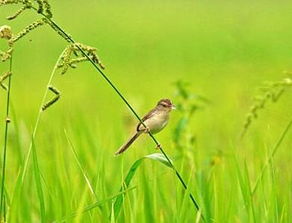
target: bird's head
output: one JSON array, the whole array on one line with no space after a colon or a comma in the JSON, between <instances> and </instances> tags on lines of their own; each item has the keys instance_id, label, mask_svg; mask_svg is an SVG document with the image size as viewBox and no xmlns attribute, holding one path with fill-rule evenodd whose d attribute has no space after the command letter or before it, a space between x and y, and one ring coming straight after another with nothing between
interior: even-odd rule
<instances>
[{"instance_id":1,"label":"bird's head","mask_svg":"<svg viewBox=\"0 0 292 223\"><path fill-rule=\"evenodd\" d=\"M170 112L172 110L176 108L174 104L168 99L162 99L157 103L157 107L162 110L165 110Z\"/></svg>"}]
</instances>

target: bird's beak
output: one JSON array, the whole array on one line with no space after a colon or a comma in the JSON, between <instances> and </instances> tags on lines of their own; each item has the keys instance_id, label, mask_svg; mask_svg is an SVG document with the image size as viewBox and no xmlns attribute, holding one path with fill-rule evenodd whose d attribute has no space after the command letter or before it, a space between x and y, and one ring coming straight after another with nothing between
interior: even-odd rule
<instances>
[{"instance_id":1,"label":"bird's beak","mask_svg":"<svg viewBox=\"0 0 292 223\"><path fill-rule=\"evenodd\" d=\"M172 105L171 109L174 110L176 109L176 106L172 104Z\"/></svg>"}]
</instances>

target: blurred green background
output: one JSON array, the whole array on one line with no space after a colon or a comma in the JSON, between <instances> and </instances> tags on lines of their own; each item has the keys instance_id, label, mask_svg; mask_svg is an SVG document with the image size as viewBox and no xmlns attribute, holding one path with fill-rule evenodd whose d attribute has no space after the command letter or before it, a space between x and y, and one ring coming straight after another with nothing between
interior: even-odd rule
<instances>
[{"instance_id":1,"label":"blurred green background","mask_svg":"<svg viewBox=\"0 0 292 223\"><path fill-rule=\"evenodd\" d=\"M189 91L207 97L211 102L196 113L189 124L188 134L196 136L196 145L187 155L175 148L172 137L175 127L183 114L174 111L169 126L157 137L192 186L192 190L203 205L210 208L210 216L217 222L288 222L292 220L291 135L291 131L277 153L262 185L262 189L253 202L256 208L256 218L250 218L250 210L245 210L232 157L237 157L239 165L247 164L252 186L258 176L269 152L290 120L292 107L291 91L287 91L276 104L268 103L267 108L261 111L257 120L251 126L243 140L239 141L239 136L254 96L260 94L258 88L266 81L277 81L286 77L283 71L292 71L292 3L288 1L275 2L266 0L254 1L129 1L51 1L55 21L78 41L97 48L99 56L106 67L105 72L142 116L161 98L170 98L177 103L175 81L182 80L190 83ZM36 137L36 145L39 164L42 173L48 223L94 201L89 193L64 134L64 128L75 145L83 166L95 186L98 197L104 198L118 192L123 178L130 166L136 159L155 151L153 143L146 137L139 139L125 155L117 158L112 155L134 130L136 120L116 94L90 65L86 63L62 76L58 71L52 84L61 91L61 100L43 113ZM12 109L13 122L10 131L6 190L12 195L18 173L21 169L29 146L31 134L50 73L59 55L66 46L66 42L48 26L43 26L32 32L16 43L13 58ZM188 199L183 200L182 188L171 172L157 164L148 161L141 169L134 183L138 187L125 203L124 212L118 222L150 222L193 222L194 212L187 211L191 205ZM39 212L36 192L29 182L34 180L30 166L23 191L16 202L11 216L12 222L39 222ZM15 20L8 22L5 17L16 10L18 6L0 7L0 24L9 24L15 33L38 18L34 11L28 11ZM111 208L109 203L106 209L79 216L75 222L106 221ZM223 158L215 169L209 169L207 164L218 151L224 152ZM5 117L5 91L0 90L0 110L1 120ZM206 177L211 193L200 182L202 175ZM8 64L0 63L0 72L6 71ZM149 195L151 201L147 204L144 199ZM7 46L1 41L0 46L2 50ZM4 125L2 121L0 132L4 132Z\"/></svg>"}]
</instances>

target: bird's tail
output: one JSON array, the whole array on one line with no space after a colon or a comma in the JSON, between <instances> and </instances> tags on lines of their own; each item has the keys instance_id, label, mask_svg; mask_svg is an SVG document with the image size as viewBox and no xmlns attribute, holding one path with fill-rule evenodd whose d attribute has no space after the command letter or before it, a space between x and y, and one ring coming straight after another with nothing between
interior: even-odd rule
<instances>
[{"instance_id":1,"label":"bird's tail","mask_svg":"<svg viewBox=\"0 0 292 223\"><path fill-rule=\"evenodd\" d=\"M117 152L116 151L115 155L118 155L122 153L129 148L129 146L142 134L140 133L144 133L141 131L139 131L135 133L125 144L121 146Z\"/></svg>"}]
</instances>

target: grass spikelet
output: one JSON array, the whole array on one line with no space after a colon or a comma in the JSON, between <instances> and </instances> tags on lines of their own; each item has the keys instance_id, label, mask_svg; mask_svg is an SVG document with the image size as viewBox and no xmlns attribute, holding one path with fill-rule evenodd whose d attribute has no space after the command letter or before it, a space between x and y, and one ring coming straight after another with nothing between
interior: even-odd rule
<instances>
[{"instance_id":1,"label":"grass spikelet","mask_svg":"<svg viewBox=\"0 0 292 223\"><path fill-rule=\"evenodd\" d=\"M44 9L43 5L43 1L41 0L34 0L36 1L38 5L38 9L37 12L39 13L43 13L43 7Z\"/></svg>"},{"instance_id":2,"label":"grass spikelet","mask_svg":"<svg viewBox=\"0 0 292 223\"><path fill-rule=\"evenodd\" d=\"M0 0L0 6L4 5L15 4L22 3L22 0Z\"/></svg>"},{"instance_id":3,"label":"grass spikelet","mask_svg":"<svg viewBox=\"0 0 292 223\"><path fill-rule=\"evenodd\" d=\"M27 9L32 8L34 8L38 13L43 15L49 18L52 18L51 6L48 1L49 0L33 0L35 1L27 0L1 0L0 2L0 6L4 5L15 4L20 4L24 5L13 15L6 18L9 19L14 19L24 11ZM33 4L34 1L37 4Z\"/></svg>"},{"instance_id":4,"label":"grass spikelet","mask_svg":"<svg viewBox=\"0 0 292 223\"><path fill-rule=\"evenodd\" d=\"M7 72L6 72L1 76L0 77L0 86L5 90L9 89L8 88L7 86L3 84L3 81L7 79L8 77L12 75L13 74L9 71Z\"/></svg>"},{"instance_id":5,"label":"grass spikelet","mask_svg":"<svg viewBox=\"0 0 292 223\"><path fill-rule=\"evenodd\" d=\"M44 24L44 19L40 19L40 20L34 22L30 24L17 34L11 38L9 42L11 46L13 44L26 35L33 30L40 26L44 25L45 23Z\"/></svg>"},{"instance_id":6,"label":"grass spikelet","mask_svg":"<svg viewBox=\"0 0 292 223\"><path fill-rule=\"evenodd\" d=\"M36 1L38 6L37 11L40 14L42 14L48 17L48 18L52 18L51 6L50 5L48 1L46 0L34 0Z\"/></svg>"},{"instance_id":7,"label":"grass spikelet","mask_svg":"<svg viewBox=\"0 0 292 223\"><path fill-rule=\"evenodd\" d=\"M0 51L0 56L1 62L4 62L11 58L13 50L14 49L10 48L8 50L4 52L5 51Z\"/></svg>"},{"instance_id":8,"label":"grass spikelet","mask_svg":"<svg viewBox=\"0 0 292 223\"><path fill-rule=\"evenodd\" d=\"M11 39L13 35L12 32L11 27L6 25L4 25L0 27L0 38L6 40L7 40L8 44L8 50L4 51L1 51L0 49L0 60L3 62L11 58L13 50L12 45L13 44L9 44L9 42ZM3 79L2 80L3 82Z\"/></svg>"},{"instance_id":9,"label":"grass spikelet","mask_svg":"<svg viewBox=\"0 0 292 223\"><path fill-rule=\"evenodd\" d=\"M68 65L71 57L72 52L73 53L72 47L71 45L66 48L61 56L61 60L59 62L58 66L56 67L61 68L63 67L63 69L61 73L61 74L65 74L67 71L69 67Z\"/></svg>"},{"instance_id":10,"label":"grass spikelet","mask_svg":"<svg viewBox=\"0 0 292 223\"><path fill-rule=\"evenodd\" d=\"M29 8L29 7L25 5L26 6L24 6L17 11L12 15L7 17L8 20L12 20L16 18L27 9Z\"/></svg>"},{"instance_id":11,"label":"grass spikelet","mask_svg":"<svg viewBox=\"0 0 292 223\"><path fill-rule=\"evenodd\" d=\"M10 39L12 38L12 32L11 27L7 25L4 25L0 27L0 38L9 40Z\"/></svg>"},{"instance_id":12,"label":"grass spikelet","mask_svg":"<svg viewBox=\"0 0 292 223\"><path fill-rule=\"evenodd\" d=\"M48 102L43 105L42 107L42 111L46 110L48 108L58 101L60 97L60 93L57 89L52 86L49 86L48 89L52 92L53 92L55 96Z\"/></svg>"},{"instance_id":13,"label":"grass spikelet","mask_svg":"<svg viewBox=\"0 0 292 223\"><path fill-rule=\"evenodd\" d=\"M258 118L260 110L265 108L268 102L271 102L276 103L283 94L288 88L292 86L292 79L288 77L289 78L284 78L283 80L274 82L269 82L265 84L260 89L262 90L263 94L255 97L255 102L250 108L249 112L246 117L246 118L241 135L241 137L243 137L251 125L254 120Z\"/></svg>"},{"instance_id":14,"label":"grass spikelet","mask_svg":"<svg viewBox=\"0 0 292 223\"><path fill-rule=\"evenodd\" d=\"M78 52L80 48L87 53L90 58L91 56L91 59L103 69L105 68L103 64L101 63L99 58L96 52L97 50L96 48L85 45L81 43L75 43L77 44L73 44L74 50L76 52Z\"/></svg>"},{"instance_id":15,"label":"grass spikelet","mask_svg":"<svg viewBox=\"0 0 292 223\"><path fill-rule=\"evenodd\" d=\"M72 68L77 68L77 64L83 62L87 61L89 60L85 57L78 57L80 58L70 59L72 60L68 61L68 65ZM65 64L61 64L60 67L60 68L64 66L65 66Z\"/></svg>"},{"instance_id":16,"label":"grass spikelet","mask_svg":"<svg viewBox=\"0 0 292 223\"><path fill-rule=\"evenodd\" d=\"M97 64L103 69L105 68L103 64L101 62L96 52L96 48L91 47L80 43L76 43L68 46L62 55L60 63L58 64L58 68L63 68L61 74L65 74L68 71L69 67L74 68L76 68L78 63L88 61L88 58L84 56L79 56L80 54L80 48L87 53L87 54L92 61ZM78 58L72 58L72 55L74 55Z\"/></svg>"},{"instance_id":17,"label":"grass spikelet","mask_svg":"<svg viewBox=\"0 0 292 223\"><path fill-rule=\"evenodd\" d=\"M52 18L53 16L52 12L51 11L51 6L47 0L43 0L43 4L45 9L45 13L48 18Z\"/></svg>"}]
</instances>

